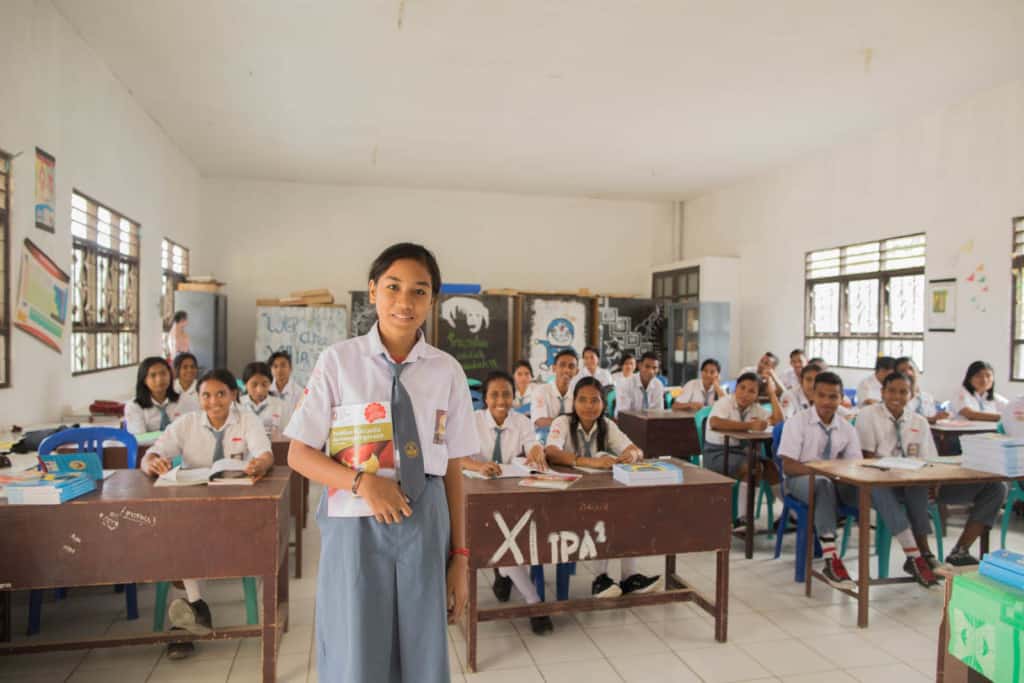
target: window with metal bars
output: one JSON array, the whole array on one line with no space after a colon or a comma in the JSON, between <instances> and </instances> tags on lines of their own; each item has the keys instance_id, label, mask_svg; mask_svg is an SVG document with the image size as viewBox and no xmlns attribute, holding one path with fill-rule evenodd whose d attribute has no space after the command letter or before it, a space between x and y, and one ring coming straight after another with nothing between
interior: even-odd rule
<instances>
[{"instance_id":1,"label":"window with metal bars","mask_svg":"<svg viewBox=\"0 0 1024 683\"><path fill-rule=\"evenodd\" d=\"M1024 216L1013 219L1012 281L1011 338L1011 380L1024 380Z\"/></svg>"},{"instance_id":2,"label":"window with metal bars","mask_svg":"<svg viewBox=\"0 0 1024 683\"><path fill-rule=\"evenodd\" d=\"M71 283L72 289L72 374L79 374L136 365L138 361L139 255L140 227L138 223L75 190L72 195L71 219L72 251Z\"/></svg>"},{"instance_id":3,"label":"window with metal bars","mask_svg":"<svg viewBox=\"0 0 1024 683\"><path fill-rule=\"evenodd\" d=\"M161 265L162 271L161 294L161 311L163 328L164 332L169 331L173 321L174 309L174 292L180 283L186 280L189 274L189 249L163 237L161 248Z\"/></svg>"},{"instance_id":4,"label":"window with metal bars","mask_svg":"<svg viewBox=\"0 0 1024 683\"><path fill-rule=\"evenodd\" d=\"M11 156L0 150L0 387L10 387L10 251L9 242L10 192Z\"/></svg>"},{"instance_id":5,"label":"window with metal bars","mask_svg":"<svg viewBox=\"0 0 1024 683\"><path fill-rule=\"evenodd\" d=\"M805 349L809 356L822 358L831 365L858 368L873 368L878 356L910 356L923 369L923 352L926 236L924 233L809 252L805 262Z\"/></svg>"}]
</instances>

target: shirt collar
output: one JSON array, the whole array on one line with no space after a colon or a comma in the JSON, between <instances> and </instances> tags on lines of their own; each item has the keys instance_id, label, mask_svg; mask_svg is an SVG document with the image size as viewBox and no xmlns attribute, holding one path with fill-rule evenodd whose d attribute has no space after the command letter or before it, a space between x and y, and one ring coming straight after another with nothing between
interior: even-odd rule
<instances>
[{"instance_id":1,"label":"shirt collar","mask_svg":"<svg viewBox=\"0 0 1024 683\"><path fill-rule=\"evenodd\" d=\"M492 432L495 428L507 429L512 413L511 409L505 419L505 422L499 426L495 421L489 409L485 408L480 412L483 412L485 416L485 423Z\"/></svg>"},{"instance_id":2,"label":"shirt collar","mask_svg":"<svg viewBox=\"0 0 1024 683\"><path fill-rule=\"evenodd\" d=\"M202 423L204 427L216 431L224 431L230 426L236 423L238 419L236 410L230 410L227 418L224 424L220 430L215 429L210 422L208 416L204 411L202 414Z\"/></svg>"},{"instance_id":3,"label":"shirt collar","mask_svg":"<svg viewBox=\"0 0 1024 683\"><path fill-rule=\"evenodd\" d=\"M893 420L898 420L906 418L908 414L908 410L905 405L902 415L898 417L893 415L886 404L883 402L879 405L881 405L883 409L886 416Z\"/></svg>"},{"instance_id":4,"label":"shirt collar","mask_svg":"<svg viewBox=\"0 0 1024 683\"><path fill-rule=\"evenodd\" d=\"M591 427L589 431L584 430L581 422L577 427L577 432L582 433L585 438L589 440L589 439L596 431L598 425L598 421L602 418L598 418Z\"/></svg>"},{"instance_id":5,"label":"shirt collar","mask_svg":"<svg viewBox=\"0 0 1024 683\"><path fill-rule=\"evenodd\" d=\"M828 429L838 426L837 419L840 419L837 413L833 415L832 422L827 424L823 422L817 410L812 407L808 409L811 414L812 423L817 423Z\"/></svg>"},{"instance_id":6,"label":"shirt collar","mask_svg":"<svg viewBox=\"0 0 1024 683\"><path fill-rule=\"evenodd\" d=\"M421 358L429 358L435 356L435 349L429 345L426 341L422 330L418 330L416 342L403 362L406 364L414 362ZM369 342L369 355L373 357L379 356L383 354L390 362L394 360L387 351L382 342L379 331L379 322L374 324L370 331L366 335Z\"/></svg>"},{"instance_id":7,"label":"shirt collar","mask_svg":"<svg viewBox=\"0 0 1024 683\"><path fill-rule=\"evenodd\" d=\"M164 401L160 402L157 401L151 397L151 401L152 405L156 408L168 408L171 402L169 397L165 397Z\"/></svg>"}]
</instances>

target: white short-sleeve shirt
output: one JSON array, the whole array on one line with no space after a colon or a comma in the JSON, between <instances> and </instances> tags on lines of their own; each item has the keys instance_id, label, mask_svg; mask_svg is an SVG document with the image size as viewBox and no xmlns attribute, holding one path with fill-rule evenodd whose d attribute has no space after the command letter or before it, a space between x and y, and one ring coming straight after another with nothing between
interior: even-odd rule
<instances>
[{"instance_id":1,"label":"white short-sleeve shirt","mask_svg":"<svg viewBox=\"0 0 1024 683\"><path fill-rule=\"evenodd\" d=\"M657 377L652 377L645 389L643 385L639 373L634 373L628 382L624 384L621 394L617 390L616 409L616 414L625 410L637 411L644 410L644 400L645 394L647 399L647 410L664 410L664 386Z\"/></svg>"},{"instance_id":2,"label":"white short-sleeve shirt","mask_svg":"<svg viewBox=\"0 0 1024 683\"><path fill-rule=\"evenodd\" d=\"M540 445L529 419L523 415L511 410L501 427L501 457L503 463L509 463L514 458L526 454L536 446ZM480 446L480 453L474 458L484 462L492 462L498 426L489 411L485 409L476 411L474 415Z\"/></svg>"},{"instance_id":3,"label":"white short-sleeve shirt","mask_svg":"<svg viewBox=\"0 0 1024 683\"><path fill-rule=\"evenodd\" d=\"M791 366L785 369L780 378L783 384L786 389L793 389L801 386L801 378Z\"/></svg>"},{"instance_id":4,"label":"white short-sleeve shirt","mask_svg":"<svg viewBox=\"0 0 1024 683\"><path fill-rule=\"evenodd\" d=\"M590 457L596 457L600 449L597 440L597 420L591 427L590 431L585 431L581 425L578 426L575 441L575 446L569 436L571 429L571 415L564 415L555 419L552 424L546 444L582 457L586 454L585 444L590 443ZM600 419L604 422L606 429L606 441L604 450L618 456L633 443L612 420L602 416Z\"/></svg>"},{"instance_id":5,"label":"white short-sleeve shirt","mask_svg":"<svg viewBox=\"0 0 1024 683\"><path fill-rule=\"evenodd\" d=\"M179 394L179 402L184 412L201 411L198 390L198 379L194 380L188 390L183 390L178 379L175 379L173 383L174 390Z\"/></svg>"},{"instance_id":6,"label":"white short-sleeve shirt","mask_svg":"<svg viewBox=\"0 0 1024 683\"><path fill-rule=\"evenodd\" d=\"M705 442L714 445L724 445L724 436L711 427L711 418L715 417L727 420L743 422L755 419L769 420L770 414L756 401L747 408L741 411L734 395L729 395L716 401L709 415L705 436Z\"/></svg>"},{"instance_id":7,"label":"white short-sleeve shirt","mask_svg":"<svg viewBox=\"0 0 1024 683\"><path fill-rule=\"evenodd\" d=\"M916 395L911 398L906 407L906 410L920 415L926 418L930 418L936 415L938 411L936 403L932 395L923 391L919 391Z\"/></svg>"},{"instance_id":8,"label":"white short-sleeve shirt","mask_svg":"<svg viewBox=\"0 0 1024 683\"><path fill-rule=\"evenodd\" d=\"M879 457L900 457L896 420L883 402L863 408L858 414L856 428L862 449ZM935 457L937 453L930 427L925 417L905 409L900 419L899 433L902 440L904 457Z\"/></svg>"},{"instance_id":9,"label":"white short-sleeve shirt","mask_svg":"<svg viewBox=\"0 0 1024 683\"><path fill-rule=\"evenodd\" d=\"M143 409L134 399L125 405L124 414L127 432L134 434L141 434L161 430L161 414L158 406L164 407L172 423L186 413L191 412L190 404L187 400L184 405L165 399L161 404L153 400L153 406Z\"/></svg>"},{"instance_id":10,"label":"white short-sleeve shirt","mask_svg":"<svg viewBox=\"0 0 1024 683\"><path fill-rule=\"evenodd\" d=\"M535 390L539 385L531 381L527 386L525 391L521 392L516 388L513 389L514 393L513 403L513 407L517 409L523 408L525 406L532 407L532 398ZM530 414L528 410L526 414Z\"/></svg>"},{"instance_id":11,"label":"white short-sleeve shirt","mask_svg":"<svg viewBox=\"0 0 1024 683\"><path fill-rule=\"evenodd\" d=\"M261 421L266 432L283 429L286 407L281 399L270 395L259 405L255 404L248 395L243 395L239 401L240 406L243 412L249 412L258 417Z\"/></svg>"},{"instance_id":12,"label":"white short-sleeve shirt","mask_svg":"<svg viewBox=\"0 0 1024 683\"><path fill-rule=\"evenodd\" d=\"M188 467L208 467L212 465L216 442L212 427L205 412L191 412L173 422L161 435L149 451L169 459L181 455L184 464ZM224 458L247 460L271 451L271 445L260 420L249 412L232 410L220 431L224 432L223 443Z\"/></svg>"},{"instance_id":13,"label":"white short-sleeve shirt","mask_svg":"<svg viewBox=\"0 0 1024 683\"><path fill-rule=\"evenodd\" d=\"M403 363L400 379L411 399L426 474L440 476L446 475L449 460L474 455L480 452L470 393L463 369L452 356L428 344L421 335ZM378 328L375 324L368 334L335 343L322 352L310 377L304 396L285 429L285 435L317 449L323 448L332 426L332 408L349 404L364 404L375 401L391 401L392 374Z\"/></svg>"},{"instance_id":14,"label":"white short-sleeve shirt","mask_svg":"<svg viewBox=\"0 0 1024 683\"><path fill-rule=\"evenodd\" d=\"M581 365L579 371L574 379L574 383L580 379L592 376L599 381L602 386L614 386L614 382L611 374L607 369L599 367L596 370L592 375L586 367Z\"/></svg>"},{"instance_id":15,"label":"white short-sleeve shirt","mask_svg":"<svg viewBox=\"0 0 1024 683\"><path fill-rule=\"evenodd\" d=\"M806 410L811 407L812 403L804 393L802 386L798 385L796 388L788 389L783 393L781 400L781 407L784 419L788 420L799 412Z\"/></svg>"},{"instance_id":16,"label":"white short-sleeve shirt","mask_svg":"<svg viewBox=\"0 0 1024 683\"><path fill-rule=\"evenodd\" d=\"M1024 438L1024 394L1007 402L1003 409L1002 416L1002 422L1005 433L1009 436L1015 439Z\"/></svg>"},{"instance_id":17,"label":"white short-sleeve shirt","mask_svg":"<svg viewBox=\"0 0 1024 683\"><path fill-rule=\"evenodd\" d=\"M994 393L994 399L989 399L986 394L980 394L969 392L961 385L953 398L950 412L954 416L958 416L964 408L980 412L999 414L1008 403L1007 399L998 393Z\"/></svg>"},{"instance_id":18,"label":"white short-sleeve shirt","mask_svg":"<svg viewBox=\"0 0 1024 683\"><path fill-rule=\"evenodd\" d=\"M696 378L687 382L682 388L680 395L676 398L676 402L687 403L693 403L697 402L701 403L705 406L709 406L714 404L716 400L716 393L713 383L710 388L705 389L701 379Z\"/></svg>"},{"instance_id":19,"label":"white short-sleeve shirt","mask_svg":"<svg viewBox=\"0 0 1024 683\"><path fill-rule=\"evenodd\" d=\"M866 400L881 402L882 384L877 379L873 373L863 379L857 386L856 397L858 405L862 404Z\"/></svg>"},{"instance_id":20,"label":"white short-sleeve shirt","mask_svg":"<svg viewBox=\"0 0 1024 683\"><path fill-rule=\"evenodd\" d=\"M545 418L554 418L562 414L571 412L573 408L573 387L571 383L565 394L560 393L555 383L544 383L536 387L533 392L531 407L531 419L535 425L537 420Z\"/></svg>"},{"instance_id":21,"label":"white short-sleeve shirt","mask_svg":"<svg viewBox=\"0 0 1024 683\"><path fill-rule=\"evenodd\" d=\"M824 450L828 440L827 432L831 432L831 454L829 459L862 459L862 450L857 432L849 422L837 414L833 416L831 424L824 424L816 410L812 407L800 411L785 421L779 448L779 454L801 462L811 462L823 459Z\"/></svg>"}]
</instances>

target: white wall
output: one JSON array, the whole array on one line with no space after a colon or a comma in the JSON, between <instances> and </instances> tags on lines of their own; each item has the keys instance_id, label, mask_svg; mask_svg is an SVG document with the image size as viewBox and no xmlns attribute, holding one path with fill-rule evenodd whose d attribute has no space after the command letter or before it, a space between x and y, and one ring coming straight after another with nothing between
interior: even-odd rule
<instances>
[{"instance_id":1,"label":"white wall","mask_svg":"<svg viewBox=\"0 0 1024 683\"><path fill-rule=\"evenodd\" d=\"M445 282L481 283L485 288L568 290L584 288L603 293L650 295L650 267L672 252L673 206L671 202L637 202L430 190L332 186L227 180L204 180L202 188L202 224L212 252L219 255L212 269L218 278L227 282L229 301L229 366L237 370L252 358L257 298L283 296L292 290L329 287L341 303L349 304L349 290L365 288L371 260L388 244L407 240L423 242L437 255Z\"/></svg>"},{"instance_id":2,"label":"white wall","mask_svg":"<svg viewBox=\"0 0 1024 683\"><path fill-rule=\"evenodd\" d=\"M1009 386L1010 265L1011 219L1024 213L1024 83L1014 82L895 129L832 149L829 153L768 175L686 202L683 256L688 259L709 255L741 257L740 287L743 324L742 357L752 363L766 347L782 354L803 343L804 251L923 231L927 233L927 278L958 277L957 332L925 334L925 386L941 398L950 397L970 360L986 359L996 367L996 388L1005 394L1018 394L1024 385ZM985 265L990 290L984 301L987 312L978 311L968 299L977 292L968 289L965 279L980 263ZM863 371L844 371L847 380L864 375Z\"/></svg>"},{"instance_id":3,"label":"white wall","mask_svg":"<svg viewBox=\"0 0 1024 683\"><path fill-rule=\"evenodd\" d=\"M199 174L50 4L44 0L5 0L0 15L0 82L4 87L0 106L0 150L19 155L13 163L10 294L15 299L23 239L30 238L67 271L70 266L71 243L69 228L71 190L76 188L141 223L140 356L160 351L160 242L164 235L193 248L193 260L201 269L205 253L199 247ZM133 393L135 369L115 370L72 378L68 345L61 356L15 328L12 333L12 387L0 390L0 428L58 419L63 412L83 409L94 398L122 398ZM56 235L34 228L34 148L38 146L56 157L57 218Z\"/></svg>"}]
</instances>

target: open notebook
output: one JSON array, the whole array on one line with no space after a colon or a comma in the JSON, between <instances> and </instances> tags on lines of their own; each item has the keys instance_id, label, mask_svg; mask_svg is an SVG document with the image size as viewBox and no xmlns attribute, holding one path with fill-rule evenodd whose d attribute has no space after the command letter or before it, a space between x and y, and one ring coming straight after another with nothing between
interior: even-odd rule
<instances>
[{"instance_id":1,"label":"open notebook","mask_svg":"<svg viewBox=\"0 0 1024 683\"><path fill-rule=\"evenodd\" d=\"M245 471L247 461L226 458L217 461L209 468L184 468L180 465L159 476L154 486L160 487L173 486L218 485L251 485L255 482Z\"/></svg>"}]
</instances>

